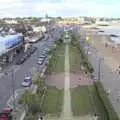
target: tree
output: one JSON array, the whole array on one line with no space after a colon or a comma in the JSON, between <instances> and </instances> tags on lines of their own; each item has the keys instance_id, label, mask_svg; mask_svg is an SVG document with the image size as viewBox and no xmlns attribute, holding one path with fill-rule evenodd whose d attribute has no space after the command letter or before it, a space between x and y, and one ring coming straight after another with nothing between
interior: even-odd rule
<instances>
[{"instance_id":1,"label":"tree","mask_svg":"<svg viewBox=\"0 0 120 120\"><path fill-rule=\"evenodd\" d=\"M31 100L32 96L32 94L26 90L25 91L24 95L23 93L22 95L20 101L19 99L19 104L21 104L25 106L25 109L27 109L32 102L32 98Z\"/></svg>"},{"instance_id":2,"label":"tree","mask_svg":"<svg viewBox=\"0 0 120 120\"><path fill-rule=\"evenodd\" d=\"M57 20L62 20L62 17L59 16L58 18L57 16Z\"/></svg>"},{"instance_id":3,"label":"tree","mask_svg":"<svg viewBox=\"0 0 120 120\"><path fill-rule=\"evenodd\" d=\"M35 80L34 84L37 85L38 88L37 91L38 94L42 95L44 88L44 82L42 78L41 78L37 80Z\"/></svg>"}]
</instances>

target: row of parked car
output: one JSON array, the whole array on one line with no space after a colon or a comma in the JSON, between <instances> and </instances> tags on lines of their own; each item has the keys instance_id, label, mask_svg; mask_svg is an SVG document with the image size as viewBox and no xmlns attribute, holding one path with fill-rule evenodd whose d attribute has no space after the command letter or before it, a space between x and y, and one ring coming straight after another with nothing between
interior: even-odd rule
<instances>
[{"instance_id":1,"label":"row of parked car","mask_svg":"<svg viewBox=\"0 0 120 120\"><path fill-rule=\"evenodd\" d=\"M46 58L49 51L49 50L50 49L46 48L44 49L43 49L39 51L41 53L39 55L37 64L42 65L44 62L45 58Z\"/></svg>"},{"instance_id":2,"label":"row of parked car","mask_svg":"<svg viewBox=\"0 0 120 120\"><path fill-rule=\"evenodd\" d=\"M49 49L47 48L43 48L45 49L41 49L39 52L40 54L39 55L37 64L42 65L44 63L45 59L46 58L49 51ZM20 84L24 87L30 87L32 84L32 77L30 76L26 76L24 79L24 81Z\"/></svg>"},{"instance_id":3,"label":"row of parked car","mask_svg":"<svg viewBox=\"0 0 120 120\"><path fill-rule=\"evenodd\" d=\"M33 54L37 49L36 47L32 47L28 49L26 53L24 53L23 58L22 56L20 60L19 58L15 63L15 64L19 65L25 62L25 60Z\"/></svg>"}]
</instances>

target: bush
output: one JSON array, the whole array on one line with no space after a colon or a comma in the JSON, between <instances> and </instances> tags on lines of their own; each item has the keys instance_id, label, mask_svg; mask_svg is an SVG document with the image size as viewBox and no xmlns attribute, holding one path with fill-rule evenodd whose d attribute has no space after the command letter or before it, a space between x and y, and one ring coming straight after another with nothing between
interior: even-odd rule
<instances>
[{"instance_id":1,"label":"bush","mask_svg":"<svg viewBox=\"0 0 120 120\"><path fill-rule=\"evenodd\" d=\"M90 72L91 74L94 70L86 55L84 50L80 44L78 39L75 35L75 33L71 35L72 40L71 43L71 44L79 49L80 55L82 59L82 63L83 65L86 69L86 71Z\"/></svg>"},{"instance_id":2,"label":"bush","mask_svg":"<svg viewBox=\"0 0 120 120\"><path fill-rule=\"evenodd\" d=\"M119 120L119 116L118 118L117 114L114 109L111 103L110 102L106 92L105 91L102 86L100 82L96 82L98 83L95 83L95 86L97 94L99 98L99 99L103 105L106 112L106 114L108 118L108 120Z\"/></svg>"},{"instance_id":3,"label":"bush","mask_svg":"<svg viewBox=\"0 0 120 120\"><path fill-rule=\"evenodd\" d=\"M40 101L35 103L34 103L30 105L28 111L33 114L36 114L40 112L41 111L40 106Z\"/></svg>"},{"instance_id":4,"label":"bush","mask_svg":"<svg viewBox=\"0 0 120 120\"><path fill-rule=\"evenodd\" d=\"M37 120L37 117L32 115L28 115L30 116L26 116L24 120Z\"/></svg>"}]
</instances>

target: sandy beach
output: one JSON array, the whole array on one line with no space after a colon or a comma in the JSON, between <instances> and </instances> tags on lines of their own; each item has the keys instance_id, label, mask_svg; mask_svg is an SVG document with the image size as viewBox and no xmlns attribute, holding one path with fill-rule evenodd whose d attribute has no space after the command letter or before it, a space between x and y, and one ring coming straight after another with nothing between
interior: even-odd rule
<instances>
[{"instance_id":1,"label":"sandy beach","mask_svg":"<svg viewBox=\"0 0 120 120\"><path fill-rule=\"evenodd\" d=\"M101 57L104 57L104 61L108 64L108 66L114 70L117 70L119 65L120 65L119 60L120 62L120 46L117 45L112 42L109 36L105 35L99 35L96 31L89 28L85 28L81 29L82 36L84 36L85 38L86 35L89 36L92 41L93 46L97 49L98 53ZM106 48L105 43L109 44L108 45Z\"/></svg>"}]
</instances>

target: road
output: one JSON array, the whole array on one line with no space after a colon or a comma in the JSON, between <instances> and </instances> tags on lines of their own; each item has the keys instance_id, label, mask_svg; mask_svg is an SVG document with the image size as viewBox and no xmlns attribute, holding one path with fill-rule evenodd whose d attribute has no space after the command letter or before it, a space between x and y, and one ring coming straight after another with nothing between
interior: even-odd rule
<instances>
[{"instance_id":1,"label":"road","mask_svg":"<svg viewBox=\"0 0 120 120\"><path fill-rule=\"evenodd\" d=\"M21 88L21 83L24 79L24 78L27 74L31 74L32 73L36 70L37 56L38 56L37 53L38 55L37 50L32 56L21 65L17 66L18 65L15 65L11 67L7 70L6 70L9 74L7 76L3 75L5 76L1 76L0 81L0 111L3 108L9 98L12 94L12 80L11 73L8 71L11 71L12 67L14 70L14 76L15 84L14 82L15 89L17 89ZM49 45L53 43L53 41L59 38L60 36L60 34L62 30L63 29L59 28L58 29L48 34L49 35L49 39L48 40L44 40L44 38L41 42L40 40L39 42L34 44L34 46L35 46L39 49L41 49L46 46L43 44L49 44ZM39 70L41 70L43 68L44 64L40 66L39 65ZM52 38L51 36L52 33Z\"/></svg>"}]
</instances>

